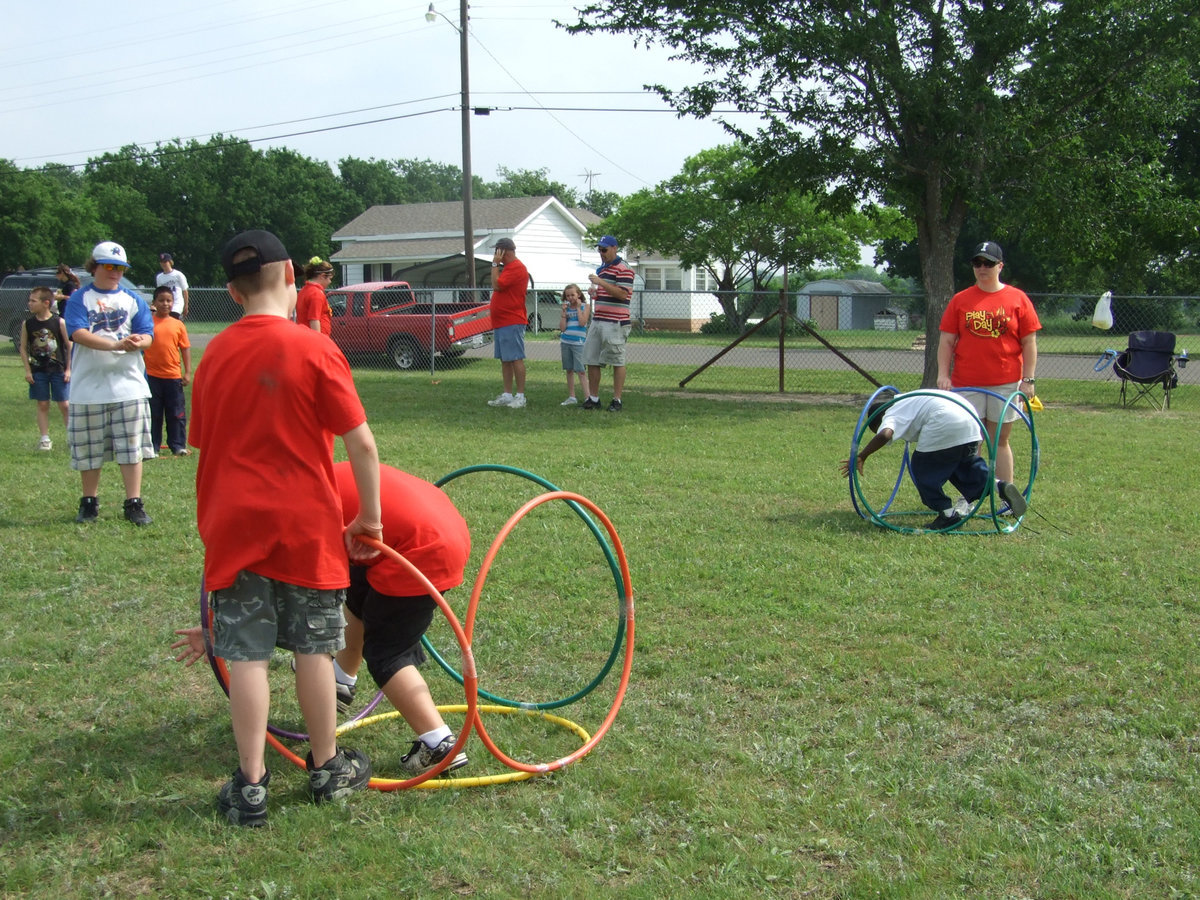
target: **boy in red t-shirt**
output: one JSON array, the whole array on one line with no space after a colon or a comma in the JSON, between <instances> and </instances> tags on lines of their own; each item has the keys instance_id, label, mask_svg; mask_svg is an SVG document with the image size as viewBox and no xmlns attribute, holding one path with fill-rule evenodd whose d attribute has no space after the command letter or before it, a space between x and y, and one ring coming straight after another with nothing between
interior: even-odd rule
<instances>
[{"instance_id":1,"label":"boy in red t-shirt","mask_svg":"<svg viewBox=\"0 0 1200 900\"><path fill-rule=\"evenodd\" d=\"M214 652L229 661L231 716L240 765L219 793L218 807L230 822L246 825L265 824L268 774L264 757L269 705L268 662L276 646L295 653L297 694L311 742L307 763L311 791L317 802L341 798L366 787L371 769L366 754L337 746L335 690L331 654L342 648L344 620L341 609L348 581L346 559L365 560L376 554L353 539L358 535L381 538L378 452L344 356L327 336L296 327L289 319L296 302L295 275L287 252L275 234L255 230L237 235L221 251L230 294L246 313L212 340L195 374L189 442L200 451L196 482L198 530L205 545L205 577L214 615ZM333 435L342 435L360 498L358 515L343 528L341 505L333 474Z\"/></svg>"},{"instance_id":2,"label":"boy in red t-shirt","mask_svg":"<svg viewBox=\"0 0 1200 900\"><path fill-rule=\"evenodd\" d=\"M353 701L358 671L365 657L372 678L418 736L399 764L411 776L419 775L441 762L458 742L442 718L418 667L427 660L420 641L430 624L438 606L423 584L401 564L382 554L362 565L350 565L350 587L347 593L346 646L334 657L338 695L348 704ZM380 465L383 542L404 555L442 594L462 584L470 550L469 528L447 495L433 484L386 465ZM341 461L333 469L342 501L343 521L353 521L358 509L357 489L350 464ZM170 646L181 651L176 659L190 665L206 655L201 628L193 627L174 632L183 637ZM447 772L468 764L466 753L458 753L447 768Z\"/></svg>"},{"instance_id":3,"label":"boy in red t-shirt","mask_svg":"<svg viewBox=\"0 0 1200 900\"><path fill-rule=\"evenodd\" d=\"M163 428L165 420L167 436L167 446L175 456L185 456L190 454L186 444L186 405L184 389L191 379L191 363L190 344L186 327L181 320L170 316L174 295L170 285L164 284L156 288L151 305L154 315L154 342L143 353L147 381L150 387L151 445L155 452L162 447Z\"/></svg>"}]
</instances>

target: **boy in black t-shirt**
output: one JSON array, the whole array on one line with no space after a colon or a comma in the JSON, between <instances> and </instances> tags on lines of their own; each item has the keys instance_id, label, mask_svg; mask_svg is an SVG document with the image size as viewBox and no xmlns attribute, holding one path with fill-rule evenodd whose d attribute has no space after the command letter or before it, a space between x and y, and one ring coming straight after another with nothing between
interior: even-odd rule
<instances>
[{"instance_id":1,"label":"boy in black t-shirt","mask_svg":"<svg viewBox=\"0 0 1200 900\"><path fill-rule=\"evenodd\" d=\"M36 287L30 293L28 305L31 315L24 323L19 351L24 365L26 381L29 385L29 398L37 402L37 424L40 431L39 450L49 451L53 448L49 435L49 411L51 399L59 404L65 427L68 417L68 398L70 374L69 340L64 322L53 310L54 293L47 287Z\"/></svg>"}]
</instances>

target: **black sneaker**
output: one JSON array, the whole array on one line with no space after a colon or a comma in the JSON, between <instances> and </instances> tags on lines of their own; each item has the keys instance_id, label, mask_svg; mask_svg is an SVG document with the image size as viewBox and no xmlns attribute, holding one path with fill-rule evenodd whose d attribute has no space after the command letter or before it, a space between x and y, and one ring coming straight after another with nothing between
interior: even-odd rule
<instances>
[{"instance_id":1,"label":"black sneaker","mask_svg":"<svg viewBox=\"0 0 1200 900\"><path fill-rule=\"evenodd\" d=\"M339 682L335 683L336 697L336 703L338 711L343 714L347 713L354 701L356 693L356 685L347 685Z\"/></svg>"},{"instance_id":2,"label":"black sneaker","mask_svg":"<svg viewBox=\"0 0 1200 900\"><path fill-rule=\"evenodd\" d=\"M353 792L365 789L372 773L371 764L366 754L352 749L340 748L336 755L319 768L314 768L311 751L307 754L306 767L309 773L310 785L314 800L318 803L345 798Z\"/></svg>"},{"instance_id":3,"label":"black sneaker","mask_svg":"<svg viewBox=\"0 0 1200 900\"><path fill-rule=\"evenodd\" d=\"M456 736L450 735L442 740L435 748L430 748L421 740L414 741L408 754L401 758L401 768L412 777L428 771L442 761L453 748L457 740ZM444 771L447 773L464 766L469 762L465 752L459 752Z\"/></svg>"},{"instance_id":4,"label":"black sneaker","mask_svg":"<svg viewBox=\"0 0 1200 900\"><path fill-rule=\"evenodd\" d=\"M610 404L607 408L607 412L618 412L622 411L622 404L621 400L615 398L611 400Z\"/></svg>"},{"instance_id":5,"label":"black sneaker","mask_svg":"<svg viewBox=\"0 0 1200 900\"><path fill-rule=\"evenodd\" d=\"M124 517L133 524L139 526L143 526L151 524L152 520L145 511L142 498L131 498L124 501Z\"/></svg>"},{"instance_id":6,"label":"black sneaker","mask_svg":"<svg viewBox=\"0 0 1200 900\"><path fill-rule=\"evenodd\" d=\"M586 410L592 410L600 407L600 401L587 398L580 408Z\"/></svg>"},{"instance_id":7,"label":"black sneaker","mask_svg":"<svg viewBox=\"0 0 1200 900\"><path fill-rule=\"evenodd\" d=\"M81 523L95 521L98 517L99 506L97 497L91 497L85 496L81 498L77 515L75 519L76 523Z\"/></svg>"},{"instance_id":8,"label":"black sneaker","mask_svg":"<svg viewBox=\"0 0 1200 900\"><path fill-rule=\"evenodd\" d=\"M1014 483L997 480L997 490L1000 495L1007 503L1012 514L1017 517L1023 516L1027 508L1027 501L1019 488Z\"/></svg>"},{"instance_id":9,"label":"black sneaker","mask_svg":"<svg viewBox=\"0 0 1200 900\"><path fill-rule=\"evenodd\" d=\"M269 769L259 783L248 783L239 767L233 774L232 778L222 786L218 796L218 808L228 821L234 824L258 828L266 823L267 815L267 787L270 777Z\"/></svg>"},{"instance_id":10,"label":"black sneaker","mask_svg":"<svg viewBox=\"0 0 1200 900\"><path fill-rule=\"evenodd\" d=\"M932 530L941 531L950 529L961 525L964 520L951 510L944 513L940 512L934 520L924 526L925 530Z\"/></svg>"}]
</instances>

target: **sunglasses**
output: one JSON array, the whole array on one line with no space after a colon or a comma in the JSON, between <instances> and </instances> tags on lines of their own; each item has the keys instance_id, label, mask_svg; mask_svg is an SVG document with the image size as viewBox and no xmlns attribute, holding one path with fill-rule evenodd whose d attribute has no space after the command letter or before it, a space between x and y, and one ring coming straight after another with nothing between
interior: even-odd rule
<instances>
[{"instance_id":1,"label":"sunglasses","mask_svg":"<svg viewBox=\"0 0 1200 900\"><path fill-rule=\"evenodd\" d=\"M128 267L118 264L104 263L99 266L107 271L123 271Z\"/></svg>"},{"instance_id":2,"label":"sunglasses","mask_svg":"<svg viewBox=\"0 0 1200 900\"><path fill-rule=\"evenodd\" d=\"M982 259L974 259L972 262L972 266L977 268L981 267L986 268L992 268L997 265L997 261L990 261Z\"/></svg>"}]
</instances>

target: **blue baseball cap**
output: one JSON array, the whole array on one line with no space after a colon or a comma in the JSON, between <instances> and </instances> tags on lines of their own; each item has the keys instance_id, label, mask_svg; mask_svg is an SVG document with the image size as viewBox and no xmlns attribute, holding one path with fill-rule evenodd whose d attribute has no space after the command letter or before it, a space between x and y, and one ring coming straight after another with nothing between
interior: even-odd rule
<instances>
[{"instance_id":1,"label":"blue baseball cap","mask_svg":"<svg viewBox=\"0 0 1200 900\"><path fill-rule=\"evenodd\" d=\"M608 235L604 235L597 243L597 248L618 247L618 243L615 237Z\"/></svg>"}]
</instances>

